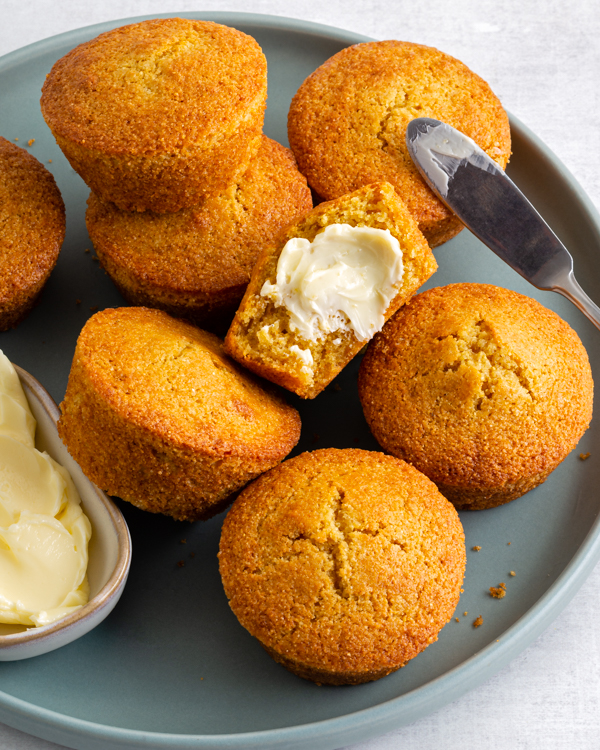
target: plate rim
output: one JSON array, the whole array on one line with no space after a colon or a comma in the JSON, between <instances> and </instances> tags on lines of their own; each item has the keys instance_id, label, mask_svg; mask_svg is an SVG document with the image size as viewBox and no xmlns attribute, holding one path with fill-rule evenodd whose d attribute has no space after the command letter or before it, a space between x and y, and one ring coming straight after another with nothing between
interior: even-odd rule
<instances>
[{"instance_id":1,"label":"plate rim","mask_svg":"<svg viewBox=\"0 0 600 750\"><path fill-rule=\"evenodd\" d=\"M0 720L13 727L48 740L79 748L149 748L174 750L242 748L270 748L337 747L379 735L422 717L459 697L496 673L543 632L573 598L600 558L600 514L569 562L554 582L529 610L501 634L499 641L488 645L449 671L413 690L370 707L321 721L278 728L230 734L174 734L115 727L77 718L41 707L0 690ZM337 27L285 16L227 11L176 11L158 14L147 14L102 22L70 30L29 44L0 57L0 73L67 43L79 44L83 34L93 36L116 27L149 19L178 17L304 33L352 44L375 40L371 37ZM600 216L591 200L565 165L533 131L509 113L511 129L558 174L568 192L574 197L600 245Z\"/></svg>"}]
</instances>

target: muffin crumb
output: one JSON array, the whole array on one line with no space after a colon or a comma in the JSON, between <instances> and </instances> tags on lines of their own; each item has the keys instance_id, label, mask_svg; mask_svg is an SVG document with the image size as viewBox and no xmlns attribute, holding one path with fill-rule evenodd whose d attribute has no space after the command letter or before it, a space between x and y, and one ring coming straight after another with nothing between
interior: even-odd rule
<instances>
[{"instance_id":1,"label":"muffin crumb","mask_svg":"<svg viewBox=\"0 0 600 750\"><path fill-rule=\"evenodd\" d=\"M492 597L499 599L503 598L506 594L506 583L500 583L498 587L490 587L489 591Z\"/></svg>"},{"instance_id":2,"label":"muffin crumb","mask_svg":"<svg viewBox=\"0 0 600 750\"><path fill-rule=\"evenodd\" d=\"M473 623L473 627L476 628L480 627L483 623L483 617L480 615L475 619Z\"/></svg>"}]
</instances>

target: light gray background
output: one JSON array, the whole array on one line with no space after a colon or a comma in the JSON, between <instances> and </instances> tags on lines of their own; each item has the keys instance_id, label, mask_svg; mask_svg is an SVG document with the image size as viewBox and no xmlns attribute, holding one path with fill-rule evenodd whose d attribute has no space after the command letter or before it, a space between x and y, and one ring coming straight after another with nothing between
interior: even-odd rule
<instances>
[{"instance_id":1,"label":"light gray background","mask_svg":"<svg viewBox=\"0 0 600 750\"><path fill-rule=\"evenodd\" d=\"M395 38L434 46L460 59L488 81L506 108L534 131L568 167L600 211L600 0L578 0L577 4L554 0L371 0L233 0L227 3L214 0L104 0L103 4L73 0L0 0L0 55L55 34L94 23L132 16L170 12L228 10L282 15L336 26L381 39ZM355 750L465 750L476 747L488 750L558 749L598 750L600 743L600 573L599 565L562 615L533 645L487 683L436 713L398 731L351 747ZM60 746L28 736L0 723L0 750L56 750Z\"/></svg>"}]
</instances>

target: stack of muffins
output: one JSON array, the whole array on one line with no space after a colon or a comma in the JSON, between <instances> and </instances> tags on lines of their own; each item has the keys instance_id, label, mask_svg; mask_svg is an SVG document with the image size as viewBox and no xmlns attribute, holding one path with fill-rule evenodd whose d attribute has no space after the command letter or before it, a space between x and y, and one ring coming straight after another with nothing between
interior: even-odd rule
<instances>
[{"instance_id":1,"label":"stack of muffins","mask_svg":"<svg viewBox=\"0 0 600 750\"><path fill-rule=\"evenodd\" d=\"M117 28L75 48L54 65L43 86L41 110L65 156L91 189L87 219L90 234L103 265L133 307L103 311L90 318L79 337L58 430L87 475L101 487L143 509L189 520L209 517L220 510L244 484L283 459L299 439L300 421L297 412L223 355L221 340L185 321L174 320L169 313L217 330L238 305L258 251L291 220L312 206L310 192L289 151L262 134L267 89L266 60L256 40L240 31L214 23L173 18L148 21Z\"/></svg>"},{"instance_id":2,"label":"stack of muffins","mask_svg":"<svg viewBox=\"0 0 600 750\"><path fill-rule=\"evenodd\" d=\"M295 217L312 207L310 192L289 151L261 134L267 93L267 61L255 39L237 30L210 22L173 18L147 21L115 29L75 48L54 65L43 87L41 105L46 120L64 154L92 191L87 214L88 230L103 266L129 302L156 307L214 328L235 312L259 249Z\"/></svg>"}]
</instances>

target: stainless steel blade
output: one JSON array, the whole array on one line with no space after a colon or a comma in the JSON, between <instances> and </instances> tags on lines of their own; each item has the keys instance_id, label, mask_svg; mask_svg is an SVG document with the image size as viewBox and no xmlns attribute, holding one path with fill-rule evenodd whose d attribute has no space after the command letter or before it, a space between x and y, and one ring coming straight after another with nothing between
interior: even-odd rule
<instances>
[{"instance_id":1,"label":"stainless steel blade","mask_svg":"<svg viewBox=\"0 0 600 750\"><path fill-rule=\"evenodd\" d=\"M537 288L561 293L572 302L600 329L600 309L582 290L574 277L572 256L525 196L496 163L472 140L447 124L431 118L416 118L409 123L406 136L408 150L421 175L430 188L461 221L485 244L516 271Z\"/></svg>"}]
</instances>

